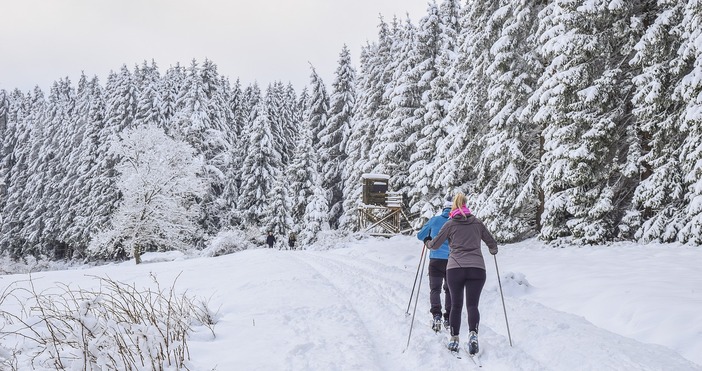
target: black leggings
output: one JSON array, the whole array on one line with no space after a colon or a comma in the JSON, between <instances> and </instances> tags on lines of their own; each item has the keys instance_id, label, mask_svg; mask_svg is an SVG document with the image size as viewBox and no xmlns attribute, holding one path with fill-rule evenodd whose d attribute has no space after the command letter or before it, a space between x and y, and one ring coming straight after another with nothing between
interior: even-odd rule
<instances>
[{"instance_id":1,"label":"black leggings","mask_svg":"<svg viewBox=\"0 0 702 371\"><path fill-rule=\"evenodd\" d=\"M451 335L459 335L461 323L461 315L463 304L463 296L465 292L468 322L470 331L477 331L480 318L478 307L481 292L486 280L486 270L479 268L453 268L447 270L447 280L452 301L449 321L451 328Z\"/></svg>"}]
</instances>

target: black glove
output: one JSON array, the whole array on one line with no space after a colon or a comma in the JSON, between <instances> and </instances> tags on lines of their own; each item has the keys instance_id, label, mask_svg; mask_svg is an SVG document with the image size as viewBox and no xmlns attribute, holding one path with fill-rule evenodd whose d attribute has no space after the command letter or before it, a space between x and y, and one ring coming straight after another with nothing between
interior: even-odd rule
<instances>
[{"instance_id":1,"label":"black glove","mask_svg":"<svg viewBox=\"0 0 702 371\"><path fill-rule=\"evenodd\" d=\"M428 237L425 237L423 241L425 245L429 240L430 242L432 239L432 237L430 236L426 236Z\"/></svg>"}]
</instances>

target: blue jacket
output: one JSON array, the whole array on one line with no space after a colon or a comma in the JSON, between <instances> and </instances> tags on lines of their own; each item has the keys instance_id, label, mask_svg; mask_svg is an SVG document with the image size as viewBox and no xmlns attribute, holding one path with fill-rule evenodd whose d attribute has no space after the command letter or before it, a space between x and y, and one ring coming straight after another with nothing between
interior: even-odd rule
<instances>
[{"instance_id":1,"label":"blue jacket","mask_svg":"<svg viewBox=\"0 0 702 371\"><path fill-rule=\"evenodd\" d=\"M442 214L431 218L422 228L417 234L417 238L423 241L427 236L434 237L437 235L443 226L449 219L450 208L443 208ZM449 245L447 239L439 248L430 252L430 259L448 259L449 255Z\"/></svg>"}]
</instances>

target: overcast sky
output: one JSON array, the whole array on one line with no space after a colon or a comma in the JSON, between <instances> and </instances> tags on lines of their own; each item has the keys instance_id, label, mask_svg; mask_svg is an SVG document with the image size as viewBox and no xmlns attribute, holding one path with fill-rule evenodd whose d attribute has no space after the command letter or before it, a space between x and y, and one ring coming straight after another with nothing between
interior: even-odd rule
<instances>
[{"instance_id":1,"label":"overcast sky","mask_svg":"<svg viewBox=\"0 0 702 371\"><path fill-rule=\"evenodd\" d=\"M348 45L357 71L360 48L368 41L376 41L380 14L388 21L395 15L402 19L408 14L415 24L426 14L428 0L103 0L2 0L0 27L0 89L10 90L16 88L27 91L37 85L46 93L53 81L68 76L75 85L82 70L89 76L97 75L103 85L110 70L118 71L124 63L132 70L135 64L154 59L162 71L178 62L187 66L194 57L201 63L207 57L218 65L219 73L234 81L238 76L244 85L257 81L262 87L273 81L292 82L297 90L308 84L311 63L329 87L332 83L340 52L344 44Z\"/></svg>"}]
</instances>

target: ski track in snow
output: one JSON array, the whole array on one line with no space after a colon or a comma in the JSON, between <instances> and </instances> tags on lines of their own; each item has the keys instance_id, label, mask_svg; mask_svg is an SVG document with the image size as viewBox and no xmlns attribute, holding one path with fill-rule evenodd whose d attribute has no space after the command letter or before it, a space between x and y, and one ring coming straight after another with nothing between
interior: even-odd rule
<instances>
[{"instance_id":1,"label":"ski track in snow","mask_svg":"<svg viewBox=\"0 0 702 371\"><path fill-rule=\"evenodd\" d=\"M524 275L518 272L504 272L501 276L513 346L509 345L502 303L491 255L486 257L487 281L480 300L480 357L483 367L476 367L463 349L460 360L446 350L448 331L435 333L430 326L428 278L424 267L410 343L406 350L415 302L406 313L421 251L410 238L365 242L346 248L324 251L284 251L260 249L219 257L144 264L137 266L128 264L59 272L44 272L35 276L35 284L39 291L55 286L54 282L74 282L86 287L98 284L92 279L86 279L86 275L110 276L117 280L144 286L153 270L164 284L179 275L177 289L197 292L198 296L212 299L211 305L219 312L215 338L206 330L196 327L188 344L192 358L188 366L193 370L288 370L292 371L341 370L398 371L403 370L476 370L497 371L530 370L655 370L694 371L702 368L663 346L642 343L598 327L581 317L540 304L531 297ZM463 308L461 344L465 346L467 321ZM18 275L0 280L3 285L25 276Z\"/></svg>"},{"instance_id":2,"label":"ski track in snow","mask_svg":"<svg viewBox=\"0 0 702 371\"><path fill-rule=\"evenodd\" d=\"M484 370L545 370L699 370L700 368L662 346L641 343L597 327L581 317L555 310L527 299L505 296L513 344L510 348L496 277L489 277L481 297L480 356ZM373 339L371 354L358 356L369 358L370 363L362 368L370 370L416 369L422 364L422 369L454 370L476 367L463 351L459 360L445 350L448 334L445 330L436 335L431 329L428 308L428 281L424 270L412 337L408 350L404 352L411 319L405 313L417 267L408 266L404 269L385 264L379 256L369 258L353 250L342 250L321 252L307 251L295 256L301 261L311 266L344 296L359 324L347 323L352 327L357 325L364 328L363 332ZM463 328L467 325L465 310L462 314ZM512 282L502 282L503 286L520 284ZM504 274L503 281L514 278ZM339 347L348 347L340 340ZM488 273L496 274L489 268ZM465 333L461 340L465 343Z\"/></svg>"},{"instance_id":3,"label":"ski track in snow","mask_svg":"<svg viewBox=\"0 0 702 371\"><path fill-rule=\"evenodd\" d=\"M348 298L357 298L352 305L371 336L377 340L375 358L385 360L379 370L414 369L419 365L431 370L463 370L466 366L475 367L465 352L459 360L446 350L448 331L436 333L430 328L431 316L428 312L428 280L423 276L418 307L409 348L404 352L414 307L414 300L410 307L410 315L405 315L412 287L401 283L407 281L407 271L392 267L358 256L351 258L336 255L332 252L318 253L311 252L303 258L334 285ZM509 349L508 340L496 334L484 325L481 335L487 345L487 350L480 355L484 364L496 359L489 369L496 370L514 370L514 365L519 364L523 369L544 370L549 369L533 359L520 349ZM434 359L437 353L441 355L441 360ZM426 309L420 313L420 308Z\"/></svg>"},{"instance_id":4,"label":"ski track in snow","mask_svg":"<svg viewBox=\"0 0 702 371\"><path fill-rule=\"evenodd\" d=\"M298 263L309 266L318 276L322 278L329 289L336 293L337 304L313 317L297 318L293 323L294 327L310 328L310 318L322 318L326 317L332 321L330 328L336 328L340 322L346 324L347 333L340 333L331 339L338 343L332 344L324 351L333 352L337 355L341 362L334 368L341 368L342 364L356 369L371 370L384 368L377 368L383 358L377 355L378 344L374 342L375 337L366 324L365 318L359 310L357 304L351 299L355 296L350 294L351 288L344 285L348 280L349 274L347 268L340 265L329 264L329 260L320 262L320 258L311 256L301 258L299 254L292 254L290 256L295 257ZM292 370L302 369L294 366L300 363L300 353L288 355ZM308 365L316 358L314 354L303 355L303 364ZM321 324L313 320L312 325L316 327Z\"/></svg>"}]
</instances>

